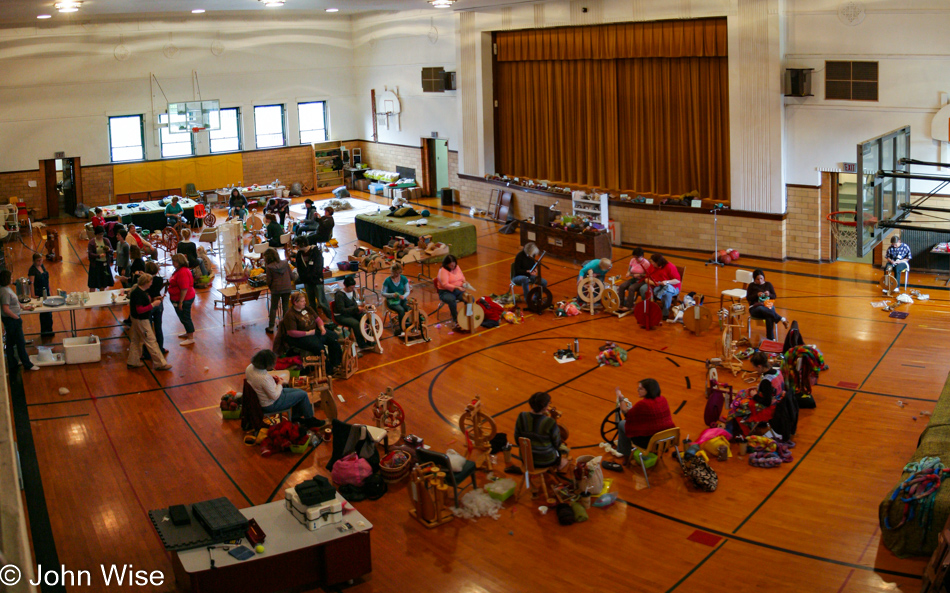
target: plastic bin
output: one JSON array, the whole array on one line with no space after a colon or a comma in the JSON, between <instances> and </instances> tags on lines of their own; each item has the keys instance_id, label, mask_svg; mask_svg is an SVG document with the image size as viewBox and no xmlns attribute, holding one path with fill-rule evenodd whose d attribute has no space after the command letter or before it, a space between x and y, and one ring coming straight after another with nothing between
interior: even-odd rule
<instances>
[{"instance_id":1,"label":"plastic bin","mask_svg":"<svg viewBox=\"0 0 950 593\"><path fill-rule=\"evenodd\" d=\"M99 337L95 335L80 337L64 339L63 344L65 356L65 360L67 364L78 364L94 362L99 362L101 359L101 345Z\"/></svg>"}]
</instances>

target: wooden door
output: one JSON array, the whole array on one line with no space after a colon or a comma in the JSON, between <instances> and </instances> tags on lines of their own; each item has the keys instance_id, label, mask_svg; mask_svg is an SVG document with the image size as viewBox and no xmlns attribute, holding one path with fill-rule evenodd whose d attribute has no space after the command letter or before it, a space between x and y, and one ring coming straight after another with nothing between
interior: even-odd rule
<instances>
[{"instance_id":1,"label":"wooden door","mask_svg":"<svg viewBox=\"0 0 950 593\"><path fill-rule=\"evenodd\" d=\"M40 160L40 169L44 177L46 197L47 214L46 218L54 218L59 216L59 194L57 189L56 172L56 159Z\"/></svg>"},{"instance_id":2,"label":"wooden door","mask_svg":"<svg viewBox=\"0 0 950 593\"><path fill-rule=\"evenodd\" d=\"M434 185L431 179L433 169L431 165L431 160L433 159L432 142L431 138L422 138L421 149L421 173L417 179L417 183L422 187L422 197L429 197L433 195L433 189Z\"/></svg>"},{"instance_id":3,"label":"wooden door","mask_svg":"<svg viewBox=\"0 0 950 593\"><path fill-rule=\"evenodd\" d=\"M75 212L76 204L84 203L83 194L83 188L80 157L75 157L71 159L73 164L74 185L75 189L75 203L70 207L67 203L67 212Z\"/></svg>"}]
</instances>

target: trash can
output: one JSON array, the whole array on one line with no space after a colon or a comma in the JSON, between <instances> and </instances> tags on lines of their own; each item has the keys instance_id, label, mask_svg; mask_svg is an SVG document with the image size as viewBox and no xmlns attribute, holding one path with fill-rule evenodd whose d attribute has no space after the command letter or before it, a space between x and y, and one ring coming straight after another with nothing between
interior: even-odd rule
<instances>
[{"instance_id":1,"label":"trash can","mask_svg":"<svg viewBox=\"0 0 950 593\"><path fill-rule=\"evenodd\" d=\"M443 188L440 190L441 196L441 206L450 206L455 204L456 202L455 190L451 188Z\"/></svg>"}]
</instances>

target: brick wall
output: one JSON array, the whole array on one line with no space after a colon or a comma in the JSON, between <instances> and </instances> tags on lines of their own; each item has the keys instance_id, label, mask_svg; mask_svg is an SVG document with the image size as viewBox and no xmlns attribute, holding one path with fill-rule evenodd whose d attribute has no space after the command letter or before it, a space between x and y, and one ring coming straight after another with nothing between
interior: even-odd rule
<instances>
[{"instance_id":1,"label":"brick wall","mask_svg":"<svg viewBox=\"0 0 950 593\"><path fill-rule=\"evenodd\" d=\"M0 203L9 203L9 198L16 197L27 204L27 208L35 209L35 219L46 218L45 178L38 170L0 173ZM29 187L29 181L36 181L36 187Z\"/></svg>"},{"instance_id":2,"label":"brick wall","mask_svg":"<svg viewBox=\"0 0 950 593\"><path fill-rule=\"evenodd\" d=\"M421 147L411 147L362 141L344 142L348 148L359 146L362 152L362 162L367 163L370 168L395 172L397 166L415 168L417 178L422 175L422 154Z\"/></svg>"},{"instance_id":3,"label":"brick wall","mask_svg":"<svg viewBox=\"0 0 950 593\"><path fill-rule=\"evenodd\" d=\"M821 260L823 239L821 220L821 187L788 186L786 191L788 216L786 220L787 242L787 257L812 261Z\"/></svg>"},{"instance_id":4,"label":"brick wall","mask_svg":"<svg viewBox=\"0 0 950 593\"><path fill-rule=\"evenodd\" d=\"M83 193L83 201L89 208L106 205L114 202L113 195L113 165L88 166L83 166L81 170Z\"/></svg>"},{"instance_id":5,"label":"brick wall","mask_svg":"<svg viewBox=\"0 0 950 593\"><path fill-rule=\"evenodd\" d=\"M288 187L295 182L300 182L306 187L314 188L315 184L313 172L313 152L310 145L298 146L246 152L242 153L243 165L243 181L245 185L258 184L267 184L278 178L283 185Z\"/></svg>"}]
</instances>

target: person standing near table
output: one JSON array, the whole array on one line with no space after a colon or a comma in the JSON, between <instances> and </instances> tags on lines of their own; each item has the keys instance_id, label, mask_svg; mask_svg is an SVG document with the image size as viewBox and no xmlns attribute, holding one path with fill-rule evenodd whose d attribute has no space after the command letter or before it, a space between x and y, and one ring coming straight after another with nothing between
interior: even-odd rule
<instances>
[{"instance_id":1,"label":"person standing near table","mask_svg":"<svg viewBox=\"0 0 950 593\"><path fill-rule=\"evenodd\" d=\"M295 239L295 245L299 248L295 257L295 266L297 270L300 282L305 285L308 304L312 309L316 310L318 304L329 315L329 304L326 299L324 287L324 260L321 250L311 245L306 236Z\"/></svg>"},{"instance_id":2,"label":"person standing near table","mask_svg":"<svg viewBox=\"0 0 950 593\"><path fill-rule=\"evenodd\" d=\"M271 295L269 312L268 325L265 329L266 333L273 333L278 307L284 315L289 307L290 294L294 289L294 283L291 278L291 271L287 261L282 260L275 249L269 248L263 253L264 267L267 285Z\"/></svg>"},{"instance_id":3,"label":"person standing near table","mask_svg":"<svg viewBox=\"0 0 950 593\"><path fill-rule=\"evenodd\" d=\"M113 252L112 244L104 235L104 227L96 227L94 237L89 240L87 251L89 265L87 286L91 291L111 289L115 282L110 269Z\"/></svg>"},{"instance_id":4,"label":"person standing near table","mask_svg":"<svg viewBox=\"0 0 950 593\"><path fill-rule=\"evenodd\" d=\"M289 211L289 200L283 198L273 197L269 199L269 200L264 210L265 213L273 214L279 218L279 223L283 229L286 217L286 216Z\"/></svg>"},{"instance_id":5,"label":"person standing near table","mask_svg":"<svg viewBox=\"0 0 950 593\"><path fill-rule=\"evenodd\" d=\"M17 296L10 286L12 274L9 269L0 270L0 313L0 317L6 333L5 343L8 372L13 373L17 368L17 355L26 370L38 371L40 367L31 362L26 350L26 344L21 316L21 307ZM32 308L28 306L24 306L28 310Z\"/></svg>"},{"instance_id":6,"label":"person standing near table","mask_svg":"<svg viewBox=\"0 0 950 593\"><path fill-rule=\"evenodd\" d=\"M168 294L178 316L186 332L177 336L182 340L179 346L186 346L194 344L194 327L191 315L191 310L196 296L193 275L188 265L188 257L183 254L175 254L172 258L175 271L168 282Z\"/></svg>"},{"instance_id":7,"label":"person standing near table","mask_svg":"<svg viewBox=\"0 0 950 593\"><path fill-rule=\"evenodd\" d=\"M43 298L50 295L49 274L43 263L43 256L38 253L34 253L32 260L32 265L28 271L28 275L32 281L34 297ZM52 313L48 312L39 313L42 337L50 337L54 335L53 326L53 318Z\"/></svg>"},{"instance_id":8,"label":"person standing near table","mask_svg":"<svg viewBox=\"0 0 950 593\"><path fill-rule=\"evenodd\" d=\"M124 288L130 288L132 285L129 280L130 276L129 268L130 264L130 245L127 241L128 233L124 227L119 227L116 231L117 239L115 247L115 253L116 271L121 280L122 284Z\"/></svg>"},{"instance_id":9,"label":"person standing near table","mask_svg":"<svg viewBox=\"0 0 950 593\"><path fill-rule=\"evenodd\" d=\"M152 276L143 272L138 277L135 286L130 293L129 298L130 313L132 318L132 325L130 331L130 343L127 368L138 368L142 367L143 346L147 349L155 365L154 370L169 370L173 368L167 362L158 344L152 327L151 318L152 309L161 303L162 297L152 298L148 291L152 282Z\"/></svg>"}]
</instances>

